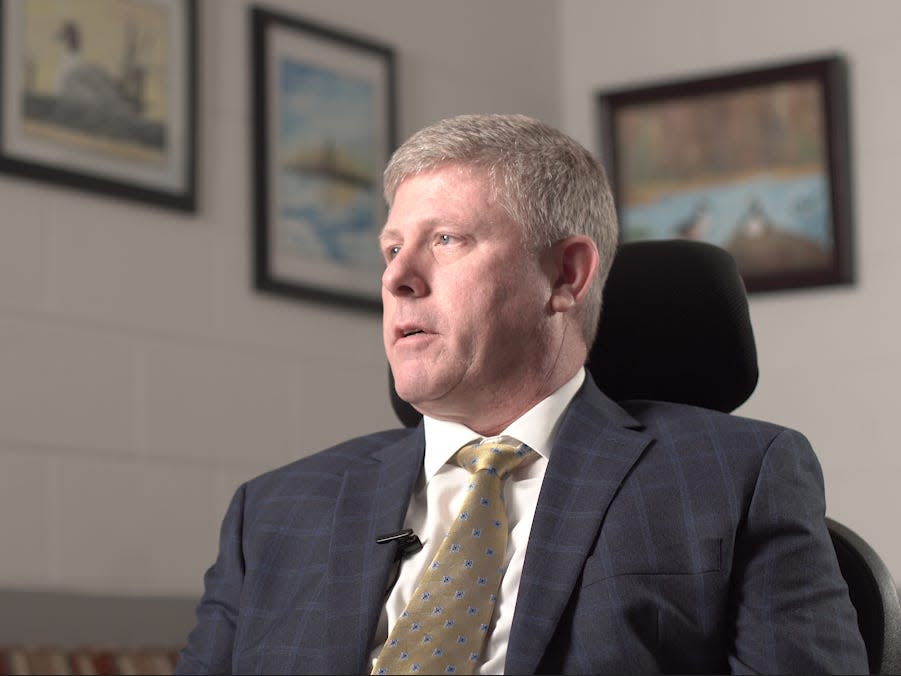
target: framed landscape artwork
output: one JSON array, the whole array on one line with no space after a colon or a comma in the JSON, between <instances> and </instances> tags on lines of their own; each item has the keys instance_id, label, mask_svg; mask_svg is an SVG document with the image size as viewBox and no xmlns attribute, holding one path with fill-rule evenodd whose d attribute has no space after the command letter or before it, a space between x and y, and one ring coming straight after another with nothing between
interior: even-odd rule
<instances>
[{"instance_id":1,"label":"framed landscape artwork","mask_svg":"<svg viewBox=\"0 0 901 676\"><path fill-rule=\"evenodd\" d=\"M380 176L395 144L394 54L391 48L357 36L259 8L252 9L252 59L254 118L255 233L255 287L267 292L370 309L380 309L380 280L384 265L378 245L378 235L386 217Z\"/></svg>"},{"instance_id":2,"label":"framed landscape artwork","mask_svg":"<svg viewBox=\"0 0 901 676\"><path fill-rule=\"evenodd\" d=\"M0 172L187 211L196 209L196 5L194 0L0 0Z\"/></svg>"},{"instance_id":3,"label":"framed landscape artwork","mask_svg":"<svg viewBox=\"0 0 901 676\"><path fill-rule=\"evenodd\" d=\"M853 282L849 138L846 64L840 56L832 56L701 78L598 92L603 157L618 204L622 241L668 238L693 238L715 243L732 253L749 292Z\"/></svg>"}]
</instances>

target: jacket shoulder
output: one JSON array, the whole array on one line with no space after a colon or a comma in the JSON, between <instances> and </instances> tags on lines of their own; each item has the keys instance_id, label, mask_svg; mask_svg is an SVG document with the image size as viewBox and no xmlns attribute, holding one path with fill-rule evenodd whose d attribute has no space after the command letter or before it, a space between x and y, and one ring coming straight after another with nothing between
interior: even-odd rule
<instances>
[{"instance_id":1,"label":"jacket shoulder","mask_svg":"<svg viewBox=\"0 0 901 676\"><path fill-rule=\"evenodd\" d=\"M281 485L288 484L295 486L306 481L327 482L337 479L350 467L362 463L374 462L373 455L402 442L409 442L417 433L418 428L397 428L360 436L342 442L266 472L250 480L246 484L248 493L270 493Z\"/></svg>"},{"instance_id":2,"label":"jacket shoulder","mask_svg":"<svg viewBox=\"0 0 901 676\"><path fill-rule=\"evenodd\" d=\"M690 427L705 423L719 430L726 429L734 430L738 432L743 431L771 439L786 431L793 432L789 427L773 422L686 404L672 402L645 400L629 400L616 402L650 432L665 427L671 430L674 425Z\"/></svg>"}]
</instances>

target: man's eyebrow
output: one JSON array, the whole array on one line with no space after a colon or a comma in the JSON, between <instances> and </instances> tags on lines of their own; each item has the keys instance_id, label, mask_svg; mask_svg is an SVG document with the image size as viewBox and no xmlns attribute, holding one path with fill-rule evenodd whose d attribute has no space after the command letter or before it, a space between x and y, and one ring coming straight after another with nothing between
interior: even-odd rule
<instances>
[{"instance_id":1,"label":"man's eyebrow","mask_svg":"<svg viewBox=\"0 0 901 676\"><path fill-rule=\"evenodd\" d=\"M382 242L387 239L396 239L400 237L400 234L398 230L394 228L386 228L381 231L378 237L379 241Z\"/></svg>"},{"instance_id":2,"label":"man's eyebrow","mask_svg":"<svg viewBox=\"0 0 901 676\"><path fill-rule=\"evenodd\" d=\"M471 232L472 228L466 222L452 217L427 217L406 232L408 237L417 237L428 236L444 229L458 229L462 227L467 227ZM395 227L385 227L378 236L378 242L382 246L390 242L401 242L405 240L404 229Z\"/></svg>"},{"instance_id":3,"label":"man's eyebrow","mask_svg":"<svg viewBox=\"0 0 901 676\"><path fill-rule=\"evenodd\" d=\"M441 219L433 217L424 219L422 222L418 223L411 233L414 235L420 233L427 232L446 227L447 223ZM383 241L387 239L403 239L403 235L400 229L392 227L388 227L383 229L379 236L379 240Z\"/></svg>"}]
</instances>

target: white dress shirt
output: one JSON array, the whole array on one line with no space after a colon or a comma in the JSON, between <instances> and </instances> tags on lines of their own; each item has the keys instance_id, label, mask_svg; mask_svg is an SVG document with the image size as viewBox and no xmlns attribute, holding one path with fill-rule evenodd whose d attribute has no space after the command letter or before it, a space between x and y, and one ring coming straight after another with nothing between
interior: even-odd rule
<instances>
[{"instance_id":1,"label":"white dress shirt","mask_svg":"<svg viewBox=\"0 0 901 676\"><path fill-rule=\"evenodd\" d=\"M563 414L585 379L585 369L580 369L567 383L510 424L499 436L511 436L531 447L537 454L535 461L527 461L513 471L504 481L504 495L510 530L505 560L507 569L502 581L482 662L476 674L502 674L526 549L536 505L555 437ZM464 444L484 438L461 424L432 419L426 416L424 420L426 445L423 471L417 483L403 526L414 530L424 544L423 549L403 562L398 580L386 601L375 637L372 655L373 664L398 616L402 613L416 587L422 571L432 560L450 525L460 510L470 472L448 461Z\"/></svg>"}]
</instances>

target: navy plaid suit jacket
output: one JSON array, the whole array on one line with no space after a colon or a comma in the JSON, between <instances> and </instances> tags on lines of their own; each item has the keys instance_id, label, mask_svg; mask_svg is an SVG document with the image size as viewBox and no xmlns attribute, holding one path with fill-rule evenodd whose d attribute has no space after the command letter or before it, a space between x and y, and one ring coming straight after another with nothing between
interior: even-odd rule
<instances>
[{"instance_id":1,"label":"navy plaid suit jacket","mask_svg":"<svg viewBox=\"0 0 901 676\"><path fill-rule=\"evenodd\" d=\"M617 405L605 397L589 378L565 414L541 490L526 555L505 665L506 673L816 673L867 673L866 653L824 521L824 492L820 467L806 439L796 432L771 424L677 404L637 401ZM394 547L375 543L378 534L400 529L423 461L424 437L422 426L357 438L256 478L238 488L223 522L218 559L205 575L205 591L197 610L198 622L179 658L178 673L368 673L370 650L392 570Z\"/></svg>"}]
</instances>

